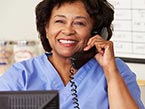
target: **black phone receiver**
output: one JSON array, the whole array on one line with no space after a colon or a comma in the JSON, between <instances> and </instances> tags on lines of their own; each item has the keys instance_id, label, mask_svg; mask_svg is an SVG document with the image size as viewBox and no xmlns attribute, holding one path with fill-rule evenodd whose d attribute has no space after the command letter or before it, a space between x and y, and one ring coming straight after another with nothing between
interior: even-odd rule
<instances>
[{"instance_id":1,"label":"black phone receiver","mask_svg":"<svg viewBox=\"0 0 145 109\"><path fill-rule=\"evenodd\" d=\"M103 27L101 31L99 32L99 36L100 34L102 38L106 40L108 39L108 34L109 36L108 31L106 27Z\"/></svg>"},{"instance_id":2,"label":"black phone receiver","mask_svg":"<svg viewBox=\"0 0 145 109\"><path fill-rule=\"evenodd\" d=\"M71 57L71 61L73 68L78 69L83 65L86 63L97 54L98 51L97 50L95 46L93 47L87 51L81 51L76 53ZM97 34L102 35L100 36L106 40L107 40L108 36L108 32L106 27L103 27L100 32L94 31L92 31L92 36L93 36Z\"/></svg>"},{"instance_id":3,"label":"black phone receiver","mask_svg":"<svg viewBox=\"0 0 145 109\"><path fill-rule=\"evenodd\" d=\"M96 30L92 31L92 36L96 36L94 35L99 34L103 39L107 40L108 38L108 32L106 27L104 27L100 30L102 31L94 31Z\"/></svg>"},{"instance_id":4,"label":"black phone receiver","mask_svg":"<svg viewBox=\"0 0 145 109\"><path fill-rule=\"evenodd\" d=\"M78 69L87 62L93 57L94 57L97 52L96 48L94 47L93 47L87 51L81 51L76 53L71 57L71 61L73 68Z\"/></svg>"}]
</instances>

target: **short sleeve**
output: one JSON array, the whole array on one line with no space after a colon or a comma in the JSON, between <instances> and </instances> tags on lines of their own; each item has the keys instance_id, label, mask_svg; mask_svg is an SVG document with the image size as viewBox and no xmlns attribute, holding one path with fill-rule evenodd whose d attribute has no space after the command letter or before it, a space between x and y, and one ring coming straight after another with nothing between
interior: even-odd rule
<instances>
[{"instance_id":1,"label":"short sleeve","mask_svg":"<svg viewBox=\"0 0 145 109\"><path fill-rule=\"evenodd\" d=\"M126 63L121 60L122 59L117 58L116 60L118 68L127 86L131 94L137 103L139 105L140 109L145 109L143 104L141 100L141 94L140 89L137 83L136 78L136 74L133 72L131 70L127 65Z\"/></svg>"}]
</instances>

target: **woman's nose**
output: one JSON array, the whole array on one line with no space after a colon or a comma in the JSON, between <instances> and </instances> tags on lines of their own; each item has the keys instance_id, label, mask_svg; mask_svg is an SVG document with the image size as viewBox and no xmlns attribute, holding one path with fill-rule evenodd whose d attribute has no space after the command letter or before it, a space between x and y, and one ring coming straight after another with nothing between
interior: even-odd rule
<instances>
[{"instance_id":1,"label":"woman's nose","mask_svg":"<svg viewBox=\"0 0 145 109\"><path fill-rule=\"evenodd\" d=\"M65 35L70 36L70 35L74 35L76 32L72 25L68 25L66 26L62 29L62 33Z\"/></svg>"}]
</instances>

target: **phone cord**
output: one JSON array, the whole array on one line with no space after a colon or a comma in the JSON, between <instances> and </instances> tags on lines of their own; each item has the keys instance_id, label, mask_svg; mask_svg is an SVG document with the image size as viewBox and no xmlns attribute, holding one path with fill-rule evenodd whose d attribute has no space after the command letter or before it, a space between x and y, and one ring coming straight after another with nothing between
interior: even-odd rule
<instances>
[{"instance_id":1,"label":"phone cord","mask_svg":"<svg viewBox=\"0 0 145 109\"><path fill-rule=\"evenodd\" d=\"M74 80L74 71L72 67L71 66L69 73L70 71L69 79L70 77L71 89L71 90L73 98L72 98L74 106L74 109L80 109L79 106L78 99L77 90L77 86Z\"/></svg>"}]
</instances>

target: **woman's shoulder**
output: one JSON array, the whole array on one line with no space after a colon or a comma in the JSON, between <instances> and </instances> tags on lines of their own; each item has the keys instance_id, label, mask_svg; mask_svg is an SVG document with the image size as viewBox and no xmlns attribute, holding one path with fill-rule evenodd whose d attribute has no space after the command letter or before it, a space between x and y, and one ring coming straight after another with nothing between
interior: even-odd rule
<instances>
[{"instance_id":1,"label":"woman's shoulder","mask_svg":"<svg viewBox=\"0 0 145 109\"><path fill-rule=\"evenodd\" d=\"M12 75L10 74L17 75L21 75L19 74L26 72L24 73L29 73L33 71L34 73L34 69L38 68L39 65L39 67L43 65L41 64L44 64L47 58L45 54L42 54L40 55L30 59L18 62L11 65L4 74L5 75Z\"/></svg>"},{"instance_id":2,"label":"woman's shoulder","mask_svg":"<svg viewBox=\"0 0 145 109\"><path fill-rule=\"evenodd\" d=\"M42 54L42 55L35 57L31 59L26 60L19 62L15 63L9 67L5 73L0 77L1 86L0 90L6 89L10 89L9 86L13 89L17 89L19 87L20 89L25 86L25 85L29 80L30 78L33 79L38 77L39 79L39 75L44 73L42 72L45 66L42 64L46 63L44 61L48 58L44 55L46 54Z\"/></svg>"},{"instance_id":3,"label":"woman's shoulder","mask_svg":"<svg viewBox=\"0 0 145 109\"><path fill-rule=\"evenodd\" d=\"M116 58L116 63L119 71L123 78L130 78L128 77L132 78L130 77L135 78L136 78L136 76L135 72L133 72L129 66L128 66L126 62L125 62L121 59L120 58Z\"/></svg>"},{"instance_id":4,"label":"woman's shoulder","mask_svg":"<svg viewBox=\"0 0 145 109\"><path fill-rule=\"evenodd\" d=\"M16 67L20 68L24 66L27 67L33 67L31 66L36 65L40 63L44 63L44 60L45 62L47 58L45 54L41 54L41 55L25 60L24 60L20 62L15 63L10 67Z\"/></svg>"}]
</instances>

